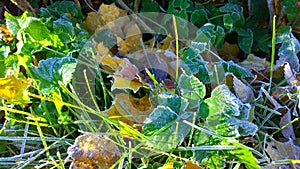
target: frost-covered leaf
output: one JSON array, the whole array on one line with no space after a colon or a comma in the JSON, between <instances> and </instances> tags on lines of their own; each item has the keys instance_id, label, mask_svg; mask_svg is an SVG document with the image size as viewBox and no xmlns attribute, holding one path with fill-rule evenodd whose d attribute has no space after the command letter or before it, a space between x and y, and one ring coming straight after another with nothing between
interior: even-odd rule
<instances>
[{"instance_id":1,"label":"frost-covered leaf","mask_svg":"<svg viewBox=\"0 0 300 169\"><path fill-rule=\"evenodd\" d=\"M296 138L295 131L294 133L293 125L291 124L287 126L281 131L281 132L284 137L288 139L292 139L295 140ZM286 114L282 116L279 123L280 127L282 127L288 123L290 123L292 119L292 117L290 109L287 109L287 110Z\"/></svg>"},{"instance_id":2,"label":"frost-covered leaf","mask_svg":"<svg viewBox=\"0 0 300 169\"><path fill-rule=\"evenodd\" d=\"M31 77L36 81L42 94L47 95L51 94L51 92L60 88L58 81L62 82L62 84L66 86L71 80L73 76L74 75L72 75L75 70L76 64L76 60L73 58L69 57L65 57L63 58L50 58L46 60L43 60L39 62L38 67L34 66L29 66L30 74Z\"/></svg>"},{"instance_id":3,"label":"frost-covered leaf","mask_svg":"<svg viewBox=\"0 0 300 169\"><path fill-rule=\"evenodd\" d=\"M238 98L244 103L251 103L255 98L254 94L251 88L245 84L240 80L237 78L232 74L227 74L225 78L225 82L226 84L230 89L233 93L235 93Z\"/></svg>"},{"instance_id":4,"label":"frost-covered leaf","mask_svg":"<svg viewBox=\"0 0 300 169\"><path fill-rule=\"evenodd\" d=\"M77 137L74 144L68 148L68 153L73 160L71 166L69 167L75 169L88 168L109 168L121 157L121 153L119 149L112 141L107 138L100 136L96 134L87 134Z\"/></svg>"},{"instance_id":5,"label":"frost-covered leaf","mask_svg":"<svg viewBox=\"0 0 300 169\"><path fill-rule=\"evenodd\" d=\"M146 135L151 135L153 134L160 129L166 126L172 122L174 123L174 120L176 120L178 116L178 114L168 107L164 106L157 106L150 115L144 122L143 133Z\"/></svg>"},{"instance_id":6,"label":"frost-covered leaf","mask_svg":"<svg viewBox=\"0 0 300 169\"><path fill-rule=\"evenodd\" d=\"M289 26L281 26L278 32L279 35L276 38L276 44L281 43L281 46L278 51L279 59L276 63L276 65L281 65L285 62L287 62L290 64L291 68L298 72L299 70L299 60L297 55L300 50L300 44L296 37L292 34L292 28Z\"/></svg>"},{"instance_id":7,"label":"frost-covered leaf","mask_svg":"<svg viewBox=\"0 0 300 169\"><path fill-rule=\"evenodd\" d=\"M256 134L255 133L258 129L256 125L252 123L247 121L249 117L250 113L250 105L242 103L229 89L226 85L220 85L212 91L211 97L203 101L207 104L209 112L208 116L206 120L206 125L217 133L224 136L228 136L239 137L240 135L244 136ZM204 111L208 111L200 106L200 115Z\"/></svg>"},{"instance_id":8,"label":"frost-covered leaf","mask_svg":"<svg viewBox=\"0 0 300 169\"><path fill-rule=\"evenodd\" d=\"M212 44L218 49L220 49L222 46L224 42L225 36L225 32L223 28L219 26L209 23L207 23L201 27L197 32L197 36L196 41L202 41L204 40L199 37L205 37L204 43L205 41L206 43L208 39L211 44Z\"/></svg>"},{"instance_id":9,"label":"frost-covered leaf","mask_svg":"<svg viewBox=\"0 0 300 169\"><path fill-rule=\"evenodd\" d=\"M270 62L265 59L267 58L260 58L252 54L249 54L247 57L247 59L237 64L244 68L248 69L248 71L251 71L253 69L258 71L267 70L268 70L270 66Z\"/></svg>"},{"instance_id":10,"label":"frost-covered leaf","mask_svg":"<svg viewBox=\"0 0 300 169\"><path fill-rule=\"evenodd\" d=\"M188 100L175 94L167 92L163 92L165 93L160 94L156 97L154 98L157 98L157 101L154 100L152 101L157 103L155 104L159 104L159 105L168 107L175 112L175 113L180 114L185 111L189 103L188 104Z\"/></svg>"},{"instance_id":11,"label":"frost-covered leaf","mask_svg":"<svg viewBox=\"0 0 300 169\"><path fill-rule=\"evenodd\" d=\"M204 97L206 93L206 90L204 84L197 79L196 77L192 75L188 75L185 73L183 73L179 78L178 82L179 88L181 94L184 98L188 99L190 108L194 108L199 106L199 104Z\"/></svg>"},{"instance_id":12,"label":"frost-covered leaf","mask_svg":"<svg viewBox=\"0 0 300 169\"><path fill-rule=\"evenodd\" d=\"M253 78L254 76L250 71L240 66L232 61L227 61L229 62L222 62L223 66L225 72L228 72L233 74L238 78L242 78L251 77Z\"/></svg>"},{"instance_id":13,"label":"frost-covered leaf","mask_svg":"<svg viewBox=\"0 0 300 169\"><path fill-rule=\"evenodd\" d=\"M148 118L144 122L145 124L143 128L143 132L145 135L149 135L154 143L154 147L161 150L168 151L182 143L185 137L187 136L191 129L191 126L183 122L183 120L186 120L191 122L194 115L194 113L190 112L182 113L184 114L179 115L172 110L168 107L159 105L157 108L155 108Z\"/></svg>"},{"instance_id":14,"label":"frost-covered leaf","mask_svg":"<svg viewBox=\"0 0 300 169\"><path fill-rule=\"evenodd\" d=\"M267 146L266 151L272 161L283 160L299 160L300 158L300 147L294 144L292 139L288 139L290 140L287 142L280 142L273 139L272 140L272 141L267 143ZM294 164L279 165L282 167L291 168L300 168L300 165L296 163ZM277 165L276 167L278 167Z\"/></svg>"}]
</instances>

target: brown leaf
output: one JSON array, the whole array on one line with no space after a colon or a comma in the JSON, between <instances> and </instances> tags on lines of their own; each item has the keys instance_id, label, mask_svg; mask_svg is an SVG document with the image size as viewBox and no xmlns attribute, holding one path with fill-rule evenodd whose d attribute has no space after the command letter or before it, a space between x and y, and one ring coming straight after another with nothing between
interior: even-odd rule
<instances>
[{"instance_id":1,"label":"brown leaf","mask_svg":"<svg viewBox=\"0 0 300 169\"><path fill-rule=\"evenodd\" d=\"M241 66L248 69L249 70L250 70L254 69L258 71L269 70L270 64L271 63L264 58L265 59L263 59L253 55L254 54L250 54L246 57L248 58L242 62L238 63Z\"/></svg>"},{"instance_id":2,"label":"brown leaf","mask_svg":"<svg viewBox=\"0 0 300 169\"><path fill-rule=\"evenodd\" d=\"M185 164L185 165L184 169L203 169L203 167L202 167L197 164L195 164L195 163L191 161L187 161Z\"/></svg>"},{"instance_id":3,"label":"brown leaf","mask_svg":"<svg viewBox=\"0 0 300 169\"><path fill-rule=\"evenodd\" d=\"M226 85L230 88L230 90L234 92L239 99L244 103L248 103L252 102L255 98L254 94L251 88L243 83L242 81L237 78L232 74L226 74L225 81Z\"/></svg>"},{"instance_id":4,"label":"brown leaf","mask_svg":"<svg viewBox=\"0 0 300 169\"><path fill-rule=\"evenodd\" d=\"M233 60L237 61L238 56L240 52L240 50L237 44L231 44L227 42L225 42L220 50L218 50L218 54L225 60L227 61L229 60Z\"/></svg>"},{"instance_id":5,"label":"brown leaf","mask_svg":"<svg viewBox=\"0 0 300 169\"><path fill-rule=\"evenodd\" d=\"M114 30L113 32L119 32L119 29L115 30L117 27L121 29L121 25L114 26L116 25L107 23L114 21L119 18L126 15L127 13L126 11L119 8L113 3L114 4L107 5L103 3L100 7L98 12L90 12L86 18L83 22L83 24L88 31L93 34L94 32L95 34L96 29L100 28L108 24L108 27ZM126 19L122 19L125 21L126 21Z\"/></svg>"},{"instance_id":6,"label":"brown leaf","mask_svg":"<svg viewBox=\"0 0 300 169\"><path fill-rule=\"evenodd\" d=\"M287 142L281 143L283 142L279 142L273 139L272 141L267 143L267 146L266 151L271 159L272 161L281 160L299 160L300 158L300 147L294 144L292 139L288 139L290 140ZM283 165L279 167L281 167L298 168L300 168L300 164L289 164L287 165Z\"/></svg>"},{"instance_id":7,"label":"brown leaf","mask_svg":"<svg viewBox=\"0 0 300 169\"><path fill-rule=\"evenodd\" d=\"M291 124L289 125L282 130L281 132L285 138L290 139L294 139L292 140L296 139L295 133L294 132L293 125ZM282 117L281 117L279 125L281 126L279 127L282 127L288 123L291 122L292 119L290 118L292 118L291 115L290 109L287 109L287 113Z\"/></svg>"},{"instance_id":8,"label":"brown leaf","mask_svg":"<svg viewBox=\"0 0 300 169\"><path fill-rule=\"evenodd\" d=\"M128 13L127 12L126 10L123 10L119 8L114 4L116 3L114 3L107 5L103 3L102 3L100 7L98 12L99 12L101 17L105 22L106 23L113 21L114 21L119 18L119 17L124 16Z\"/></svg>"},{"instance_id":9,"label":"brown leaf","mask_svg":"<svg viewBox=\"0 0 300 169\"><path fill-rule=\"evenodd\" d=\"M70 169L86 169L84 168L95 169L99 168L103 169L107 169L109 168L120 158L121 154L118 147L112 142L107 138L102 137L96 134L86 134L76 138L75 142L72 146L68 148L68 153L71 157L73 160Z\"/></svg>"}]
</instances>

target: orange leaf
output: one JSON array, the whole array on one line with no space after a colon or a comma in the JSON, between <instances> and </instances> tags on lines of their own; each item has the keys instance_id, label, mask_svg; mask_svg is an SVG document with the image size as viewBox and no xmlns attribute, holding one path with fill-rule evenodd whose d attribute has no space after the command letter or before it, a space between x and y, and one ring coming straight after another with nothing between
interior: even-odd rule
<instances>
[{"instance_id":1,"label":"orange leaf","mask_svg":"<svg viewBox=\"0 0 300 169\"><path fill-rule=\"evenodd\" d=\"M12 42L14 38L10 31L7 29L8 28L3 25L0 25L0 36L4 42Z\"/></svg>"},{"instance_id":2,"label":"orange leaf","mask_svg":"<svg viewBox=\"0 0 300 169\"><path fill-rule=\"evenodd\" d=\"M141 98L136 98L128 94L122 93L115 95L116 99L110 109L107 110L103 112L103 113L107 115L111 118L117 120L119 120L133 127L138 126L136 125L140 126L153 110L154 109L150 102L149 96L145 96Z\"/></svg>"},{"instance_id":3,"label":"orange leaf","mask_svg":"<svg viewBox=\"0 0 300 169\"><path fill-rule=\"evenodd\" d=\"M187 161L185 165L184 169L202 169L204 168L190 161Z\"/></svg>"},{"instance_id":4,"label":"orange leaf","mask_svg":"<svg viewBox=\"0 0 300 169\"><path fill-rule=\"evenodd\" d=\"M108 139L100 136L96 134L86 134L76 138L75 142L72 146L68 148L68 153L72 158L73 160L71 165L70 168L75 169L90 168L88 169L104 168L108 168L110 167L120 158L121 154L118 147L112 142Z\"/></svg>"},{"instance_id":5,"label":"orange leaf","mask_svg":"<svg viewBox=\"0 0 300 169\"><path fill-rule=\"evenodd\" d=\"M30 99L26 92L26 91L30 84L30 81L26 79L18 79L14 76L13 75L7 78L0 78L0 96L10 102L22 102L20 103L30 102Z\"/></svg>"}]
</instances>

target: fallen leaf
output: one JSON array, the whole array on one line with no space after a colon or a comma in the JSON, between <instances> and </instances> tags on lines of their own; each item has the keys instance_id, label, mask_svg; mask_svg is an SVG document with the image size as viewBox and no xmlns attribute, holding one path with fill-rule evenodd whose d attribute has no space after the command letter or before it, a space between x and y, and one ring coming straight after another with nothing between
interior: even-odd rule
<instances>
[{"instance_id":1,"label":"fallen leaf","mask_svg":"<svg viewBox=\"0 0 300 169\"><path fill-rule=\"evenodd\" d=\"M8 28L3 25L0 25L0 38L5 42L11 42L15 39L14 38L12 34L8 29Z\"/></svg>"},{"instance_id":2,"label":"fallen leaf","mask_svg":"<svg viewBox=\"0 0 300 169\"><path fill-rule=\"evenodd\" d=\"M230 74L226 74L225 81L226 85L230 88L231 91L235 93L238 98L244 103L251 103L255 98L254 94L251 88L243 83L243 82L234 76L233 74L229 73Z\"/></svg>"},{"instance_id":3,"label":"fallen leaf","mask_svg":"<svg viewBox=\"0 0 300 169\"><path fill-rule=\"evenodd\" d=\"M120 76L117 75L113 76L114 80L114 81L111 88L112 91L116 89L129 89L133 90L134 94L135 93L142 87L143 87L143 84L139 81L138 80L138 79L129 80Z\"/></svg>"},{"instance_id":4,"label":"fallen leaf","mask_svg":"<svg viewBox=\"0 0 300 169\"><path fill-rule=\"evenodd\" d=\"M109 23L110 22L114 21L119 18L126 15L127 13L128 12L117 7L114 3L109 5L102 3L103 4L99 7L99 11L97 12L90 12L86 18L83 22L83 24L88 31L89 32L93 34L97 29L102 27ZM120 28L123 26L118 24L116 27L114 24L111 24L107 26L110 28L114 27L115 30L118 26ZM123 19L123 23L125 23L126 19ZM117 29L117 30L113 32L118 32L119 29Z\"/></svg>"},{"instance_id":5,"label":"fallen leaf","mask_svg":"<svg viewBox=\"0 0 300 169\"><path fill-rule=\"evenodd\" d=\"M294 139L292 140L296 139L295 133L294 132L293 125L291 124L287 126L281 131L281 132L284 137L288 139ZM285 115L281 117L279 124L281 128L282 127L288 123L291 122L292 119L290 109L287 109L287 111Z\"/></svg>"},{"instance_id":6,"label":"fallen leaf","mask_svg":"<svg viewBox=\"0 0 300 169\"><path fill-rule=\"evenodd\" d=\"M184 169L202 169L204 168L195 163L191 161L187 161L185 164L185 165Z\"/></svg>"},{"instance_id":7,"label":"fallen leaf","mask_svg":"<svg viewBox=\"0 0 300 169\"><path fill-rule=\"evenodd\" d=\"M272 161L283 160L299 160L300 158L300 147L294 144L292 139L288 139L290 140L287 142L279 142L273 139L272 140L272 141L267 143L267 146L266 151ZM300 164L292 164L292 163L290 164L282 165L279 167L296 168L300 168Z\"/></svg>"},{"instance_id":8,"label":"fallen leaf","mask_svg":"<svg viewBox=\"0 0 300 169\"><path fill-rule=\"evenodd\" d=\"M231 60L237 61L238 57L238 56L240 52L239 46L236 44L231 44L227 42L225 42L220 50L218 50L218 54L226 61Z\"/></svg>"},{"instance_id":9,"label":"fallen leaf","mask_svg":"<svg viewBox=\"0 0 300 169\"><path fill-rule=\"evenodd\" d=\"M107 23L113 21L114 21L119 18L119 17L124 16L128 13L127 12L126 10L123 10L119 8L114 4L116 3L114 3L107 5L103 3L102 3L100 7L98 12L100 13L102 19Z\"/></svg>"},{"instance_id":10,"label":"fallen leaf","mask_svg":"<svg viewBox=\"0 0 300 169\"><path fill-rule=\"evenodd\" d=\"M284 62L282 66L284 71L284 77L287 81L290 84L294 86L300 86L300 77L299 73L296 73L296 71L292 69L289 63L288 62Z\"/></svg>"},{"instance_id":11,"label":"fallen leaf","mask_svg":"<svg viewBox=\"0 0 300 169\"><path fill-rule=\"evenodd\" d=\"M246 57L248 58L242 62L238 63L241 66L248 69L249 70L255 69L255 70L259 71L268 70L270 66L270 62L265 59L265 58L263 59L256 56L252 54L250 54Z\"/></svg>"},{"instance_id":12,"label":"fallen leaf","mask_svg":"<svg viewBox=\"0 0 300 169\"><path fill-rule=\"evenodd\" d=\"M124 55L126 54L133 53L142 49L141 41L142 35L142 34L138 26L135 22L136 21L132 21L128 23L127 23L124 28L125 39L124 40L121 38L117 38L118 42L118 46L119 52L120 55Z\"/></svg>"},{"instance_id":13,"label":"fallen leaf","mask_svg":"<svg viewBox=\"0 0 300 169\"><path fill-rule=\"evenodd\" d=\"M99 136L100 135L94 134L86 134L76 138L75 142L72 146L68 148L68 153L71 157L73 160L70 169L84 169L82 168L98 169L96 168L107 169L109 168L120 158L121 154L119 148L112 142L107 138Z\"/></svg>"},{"instance_id":14,"label":"fallen leaf","mask_svg":"<svg viewBox=\"0 0 300 169\"><path fill-rule=\"evenodd\" d=\"M0 96L10 102L16 102L23 103L30 102L30 99L28 95L27 94L27 89L30 85L30 80L23 78L24 79L19 79L12 75L6 78L0 78Z\"/></svg>"},{"instance_id":15,"label":"fallen leaf","mask_svg":"<svg viewBox=\"0 0 300 169\"><path fill-rule=\"evenodd\" d=\"M148 96L147 95L141 98L136 98L128 94L122 93L115 95L115 99L111 107L107 110L102 112L102 113L107 115L111 118L117 120L119 120L133 127L140 126L153 110L154 109L152 105Z\"/></svg>"},{"instance_id":16,"label":"fallen leaf","mask_svg":"<svg viewBox=\"0 0 300 169\"><path fill-rule=\"evenodd\" d=\"M160 169L173 169L173 166L174 162L170 162L166 163L161 167L157 168Z\"/></svg>"}]
</instances>

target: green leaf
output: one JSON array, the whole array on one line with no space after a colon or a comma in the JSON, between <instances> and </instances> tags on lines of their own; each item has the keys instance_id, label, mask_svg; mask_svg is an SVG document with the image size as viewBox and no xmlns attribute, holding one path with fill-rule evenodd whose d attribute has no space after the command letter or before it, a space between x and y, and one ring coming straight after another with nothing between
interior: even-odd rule
<instances>
[{"instance_id":1,"label":"green leaf","mask_svg":"<svg viewBox=\"0 0 300 169\"><path fill-rule=\"evenodd\" d=\"M249 148L245 146L240 144L237 142L230 142L229 145L232 145L238 148L238 149L233 150L229 152L234 158L239 160L239 162L245 164L246 168L249 169L260 169L261 167L259 165L258 161L249 149Z\"/></svg>"},{"instance_id":2,"label":"green leaf","mask_svg":"<svg viewBox=\"0 0 300 169\"><path fill-rule=\"evenodd\" d=\"M0 78L4 78L5 76L6 65L5 64L5 58L7 58L9 54L11 51L10 52L10 47L8 46L1 46L0 49Z\"/></svg>"},{"instance_id":3,"label":"green leaf","mask_svg":"<svg viewBox=\"0 0 300 169\"><path fill-rule=\"evenodd\" d=\"M168 107L173 111L178 114L181 114L181 112L184 112L188 105L188 103L187 99L184 98L172 93L166 92L161 94L160 94L155 98L157 98L157 102L159 105ZM152 100L151 101L152 103Z\"/></svg>"},{"instance_id":4,"label":"green leaf","mask_svg":"<svg viewBox=\"0 0 300 169\"><path fill-rule=\"evenodd\" d=\"M300 44L296 37L292 34L292 28L289 26L281 26L278 32L279 35L276 38L276 44L281 43L281 46L278 51L279 59L279 64L284 64L282 63L287 62L290 64L291 68L295 70L295 71L299 71L299 59L297 55L300 50Z\"/></svg>"},{"instance_id":5,"label":"green leaf","mask_svg":"<svg viewBox=\"0 0 300 169\"><path fill-rule=\"evenodd\" d=\"M46 8L41 8L39 12L39 17L42 18L51 18L54 20L61 18L62 18L68 19L69 17L65 14L71 14L73 18L71 19L74 24L79 22L79 23L84 19L84 15L82 13L80 9L74 2L70 1L57 1L59 2L55 2Z\"/></svg>"},{"instance_id":6,"label":"green leaf","mask_svg":"<svg viewBox=\"0 0 300 169\"><path fill-rule=\"evenodd\" d=\"M176 114L173 110L168 107L159 105L153 111L148 118L144 121L143 134L150 136L155 144L153 146L159 150L168 151L177 146L183 142L185 137L188 135L191 129L191 126L183 122L183 120L192 121L193 117L194 114L191 112L187 112L180 115L180 116Z\"/></svg>"},{"instance_id":7,"label":"green leaf","mask_svg":"<svg viewBox=\"0 0 300 169\"><path fill-rule=\"evenodd\" d=\"M221 49L222 46L224 42L225 36L225 32L223 28L219 26L214 25L210 23L206 23L205 25L200 28L197 32L197 37L200 37L204 35L202 34L206 35L207 38L210 39L210 43L212 43L217 49ZM196 39L197 41L197 38Z\"/></svg>"},{"instance_id":8,"label":"green leaf","mask_svg":"<svg viewBox=\"0 0 300 169\"><path fill-rule=\"evenodd\" d=\"M24 25L22 25L22 27L24 34L28 35L31 41L41 45L42 46L51 46L56 47L61 46L63 45L57 35L51 33L44 23L43 23L38 19L31 17L29 17L29 18L25 20Z\"/></svg>"},{"instance_id":9,"label":"green leaf","mask_svg":"<svg viewBox=\"0 0 300 169\"><path fill-rule=\"evenodd\" d=\"M254 78L254 75L248 70L240 66L232 61L224 62L223 60L222 64L223 64L224 71L227 72L234 74L236 77L241 78L251 77Z\"/></svg>"},{"instance_id":10,"label":"green leaf","mask_svg":"<svg viewBox=\"0 0 300 169\"><path fill-rule=\"evenodd\" d=\"M205 166L210 169L220 169L225 168L226 164L226 156L225 156L219 151L194 151L194 154L195 160L199 162L200 164Z\"/></svg>"},{"instance_id":11,"label":"green leaf","mask_svg":"<svg viewBox=\"0 0 300 169\"><path fill-rule=\"evenodd\" d=\"M243 12L243 8L240 4L234 3L226 3L225 5L219 8L219 11L222 12L227 12L229 13L234 12L241 13Z\"/></svg>"},{"instance_id":12,"label":"green leaf","mask_svg":"<svg viewBox=\"0 0 300 169\"><path fill-rule=\"evenodd\" d=\"M50 59L40 61L38 67L32 66L29 67L31 78L32 78L38 82L38 86L40 90L43 95L48 96L52 93L51 92L60 88L58 81L62 82L62 84L66 86L71 80L73 76L74 75L72 75L75 70L76 64L76 60L73 58L69 57L66 57L62 58L48 58Z\"/></svg>"},{"instance_id":13,"label":"green leaf","mask_svg":"<svg viewBox=\"0 0 300 169\"><path fill-rule=\"evenodd\" d=\"M178 86L181 94L184 98L188 99L189 103L190 103L189 106L190 108L194 108L199 106L200 102L204 97L206 93L206 90L204 84L197 79L196 77L192 75L188 75L184 72L179 78L178 82Z\"/></svg>"},{"instance_id":14,"label":"green leaf","mask_svg":"<svg viewBox=\"0 0 300 169\"><path fill-rule=\"evenodd\" d=\"M141 12L158 12L160 11L160 7L158 3L154 0L144 0L142 1Z\"/></svg>"},{"instance_id":15,"label":"green leaf","mask_svg":"<svg viewBox=\"0 0 300 169\"><path fill-rule=\"evenodd\" d=\"M143 134L148 135L150 136L160 129L164 127L172 122L177 119L178 115L178 114L168 107L158 105L160 106L157 106L146 120L145 120L143 128Z\"/></svg>"},{"instance_id":16,"label":"green leaf","mask_svg":"<svg viewBox=\"0 0 300 169\"><path fill-rule=\"evenodd\" d=\"M72 41L72 39L75 35L75 30L71 22L68 21L60 18L60 19L57 20L53 22L53 28L55 33L59 36L63 43L68 43Z\"/></svg>"},{"instance_id":17,"label":"green leaf","mask_svg":"<svg viewBox=\"0 0 300 169\"><path fill-rule=\"evenodd\" d=\"M251 48L253 44L253 33L251 29L244 30L242 29L238 29L237 33L238 33L239 37L238 35L238 45L244 52L249 54L250 52L251 54Z\"/></svg>"},{"instance_id":18,"label":"green leaf","mask_svg":"<svg viewBox=\"0 0 300 169\"><path fill-rule=\"evenodd\" d=\"M209 110L209 114L206 120L206 125L217 133L223 136L238 137L241 135L243 136L252 135L258 130L257 126L247 121L249 117L250 113L250 105L242 103L229 89L226 85L220 85L212 91L211 97L204 101L207 105Z\"/></svg>"},{"instance_id":19,"label":"green leaf","mask_svg":"<svg viewBox=\"0 0 300 169\"><path fill-rule=\"evenodd\" d=\"M6 25L9 30L13 35L17 35L17 33L21 28L19 24L18 19L22 18L19 16L14 16L7 12L4 13L4 14L6 21Z\"/></svg>"},{"instance_id":20,"label":"green leaf","mask_svg":"<svg viewBox=\"0 0 300 169\"><path fill-rule=\"evenodd\" d=\"M300 14L300 8L296 6L296 3L300 1L296 0L283 0L282 2L282 6L284 10L287 14L288 19L290 23L294 23L292 22L296 21Z\"/></svg>"},{"instance_id":21,"label":"green leaf","mask_svg":"<svg viewBox=\"0 0 300 169\"><path fill-rule=\"evenodd\" d=\"M206 9L197 9L199 10L194 10L191 15L190 22L199 27L203 26L207 19L207 14L205 10Z\"/></svg>"}]
</instances>

